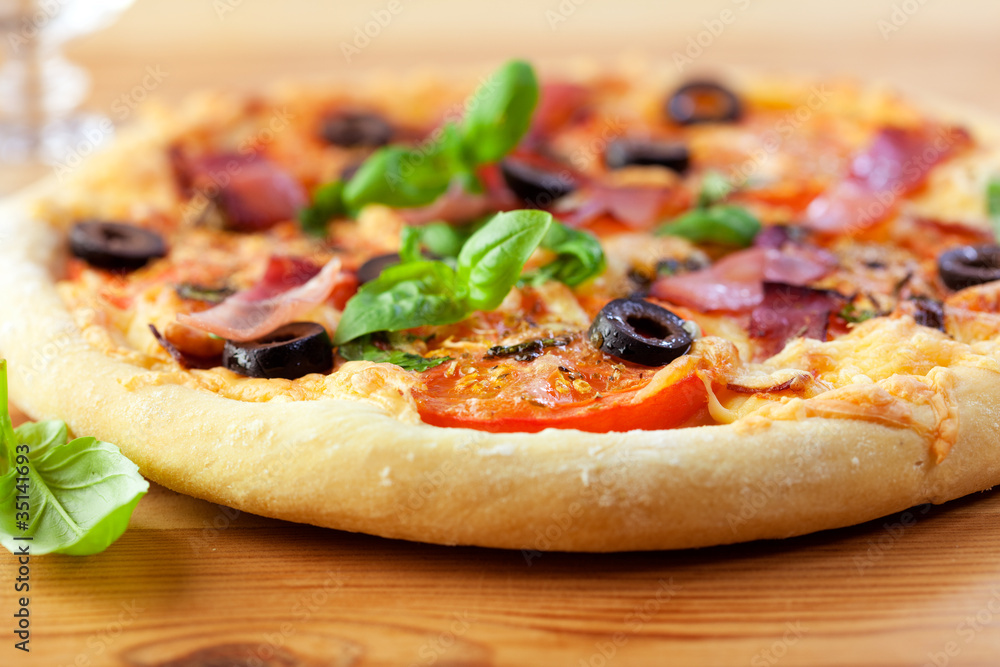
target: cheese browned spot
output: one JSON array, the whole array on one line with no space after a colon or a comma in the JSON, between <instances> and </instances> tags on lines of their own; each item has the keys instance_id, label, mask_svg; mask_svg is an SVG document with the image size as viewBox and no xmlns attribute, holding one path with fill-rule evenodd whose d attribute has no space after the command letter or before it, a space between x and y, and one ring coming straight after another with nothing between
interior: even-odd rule
<instances>
[{"instance_id":1,"label":"cheese browned spot","mask_svg":"<svg viewBox=\"0 0 1000 667\"><path fill-rule=\"evenodd\" d=\"M951 339L946 334L916 325L911 317L883 318L866 322L838 340L828 342L800 339L768 362L814 372L818 381L831 389L806 398L781 397L750 412L757 419L748 419L743 428L758 428L768 420L798 420L814 417L860 420L914 430L926 437L936 462L944 460L957 439L959 414L954 398L954 367L965 366L985 369L1000 374L1000 344L993 343L989 350L977 349Z\"/></svg>"}]
</instances>

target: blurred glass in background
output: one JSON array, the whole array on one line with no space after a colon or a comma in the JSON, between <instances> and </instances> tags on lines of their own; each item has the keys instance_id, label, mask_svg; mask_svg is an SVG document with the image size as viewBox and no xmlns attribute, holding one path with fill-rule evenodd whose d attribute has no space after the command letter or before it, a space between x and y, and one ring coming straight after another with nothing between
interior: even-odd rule
<instances>
[{"instance_id":1,"label":"blurred glass in background","mask_svg":"<svg viewBox=\"0 0 1000 667\"><path fill-rule=\"evenodd\" d=\"M113 124L101 114L78 111L89 90L90 78L85 69L73 64L63 57L60 50L67 41L109 25L134 0L0 0L0 25L3 31L5 56L0 72L0 161L8 163L37 162L54 163L83 141L98 145L107 141L113 133Z\"/></svg>"}]
</instances>

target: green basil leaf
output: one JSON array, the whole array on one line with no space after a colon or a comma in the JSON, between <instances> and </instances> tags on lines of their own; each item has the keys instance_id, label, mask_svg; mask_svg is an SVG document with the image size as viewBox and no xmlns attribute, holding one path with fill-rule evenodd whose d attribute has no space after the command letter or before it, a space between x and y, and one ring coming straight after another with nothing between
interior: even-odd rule
<instances>
[{"instance_id":1,"label":"green basil leaf","mask_svg":"<svg viewBox=\"0 0 1000 667\"><path fill-rule=\"evenodd\" d=\"M344 183L339 180L319 186L313 194L313 201L312 205L303 209L299 213L299 221L303 231L313 236L326 237L329 221L346 213L343 198Z\"/></svg>"},{"instance_id":2,"label":"green basil leaf","mask_svg":"<svg viewBox=\"0 0 1000 667\"><path fill-rule=\"evenodd\" d=\"M843 319L849 323L861 323L879 315L874 309L860 309L852 303L847 303L838 314Z\"/></svg>"},{"instance_id":3,"label":"green basil leaf","mask_svg":"<svg viewBox=\"0 0 1000 667\"><path fill-rule=\"evenodd\" d=\"M454 270L442 261L417 261L386 267L377 279L364 284L346 305L333 340L335 345L340 345L362 335L379 331L396 331L424 325L450 324L465 318L469 311L466 303L467 291L457 278Z\"/></svg>"},{"instance_id":4,"label":"green basil leaf","mask_svg":"<svg viewBox=\"0 0 1000 667\"><path fill-rule=\"evenodd\" d=\"M987 189L987 210L993 230L995 238L1000 242L1000 177L994 177L988 182Z\"/></svg>"},{"instance_id":5,"label":"green basil leaf","mask_svg":"<svg viewBox=\"0 0 1000 667\"><path fill-rule=\"evenodd\" d=\"M404 226L401 233L401 241L399 253L401 263L422 261L425 259L421 254L420 248L422 236L420 228L408 226Z\"/></svg>"},{"instance_id":6,"label":"green basil leaf","mask_svg":"<svg viewBox=\"0 0 1000 667\"><path fill-rule=\"evenodd\" d=\"M377 150L365 161L343 189L340 199L344 208L355 211L368 204L382 204L397 208L407 208L428 205L445 193L453 182L461 184L467 191L478 192L483 189L475 171L480 165L498 161L514 148L529 128L532 114L538 100L538 84L531 66L521 61L511 61L495 73L467 100L465 116L460 126L450 123L443 126L427 141L416 147L389 146ZM303 224L318 230L329 217L324 220L325 210L315 210L315 205L304 213Z\"/></svg>"},{"instance_id":7,"label":"green basil leaf","mask_svg":"<svg viewBox=\"0 0 1000 667\"><path fill-rule=\"evenodd\" d=\"M492 215L481 220L458 225L442 222L429 223L415 228L419 230L419 240L422 247L437 257L442 258L454 259L458 257L462 247L468 240L472 234L488 222L493 217Z\"/></svg>"},{"instance_id":8,"label":"green basil leaf","mask_svg":"<svg viewBox=\"0 0 1000 667\"><path fill-rule=\"evenodd\" d=\"M525 262L544 237L552 222L552 216L541 210L501 212L471 235L458 253L457 270L444 261L409 261L386 268L376 280L364 284L346 305L333 341L340 346L363 335L381 331L398 331L424 325L438 325L459 322L476 309L489 310L496 308L516 282ZM415 231L406 235L407 254L413 254Z\"/></svg>"},{"instance_id":9,"label":"green basil leaf","mask_svg":"<svg viewBox=\"0 0 1000 667\"><path fill-rule=\"evenodd\" d=\"M53 421L25 424L11 431L6 398L6 361L0 361L0 418L7 469L0 479L0 544L15 554L19 546L29 545L31 555L55 552L73 555L88 555L103 551L124 532L135 506L148 489L148 484L141 476L136 465L123 456L117 446L88 437L67 441L68 435L65 423ZM15 504L25 502L22 495L27 495L27 529L19 522ZM14 536L32 537L31 541L15 541ZM18 445L26 445L29 452L17 451ZM27 462L17 460L19 454L27 458Z\"/></svg>"},{"instance_id":10,"label":"green basil leaf","mask_svg":"<svg viewBox=\"0 0 1000 667\"><path fill-rule=\"evenodd\" d=\"M733 191L734 187L727 177L716 171L709 171L704 174L702 182L701 189L698 196L696 206L698 208L706 208L722 201Z\"/></svg>"},{"instance_id":11,"label":"green basil leaf","mask_svg":"<svg viewBox=\"0 0 1000 667\"><path fill-rule=\"evenodd\" d=\"M484 82L466 103L466 113L461 125L464 151L468 161L475 165L487 164L497 162L515 148L530 126L531 118L539 99L539 86L533 69L527 62L515 60L507 63Z\"/></svg>"},{"instance_id":12,"label":"green basil leaf","mask_svg":"<svg viewBox=\"0 0 1000 667\"><path fill-rule=\"evenodd\" d=\"M347 360L365 360L380 363L390 363L401 367L405 370L411 370L421 372L437 366L445 362L450 361L450 357L440 357L428 358L396 349L384 350L374 345L369 334L345 343L339 347L339 354Z\"/></svg>"},{"instance_id":13,"label":"green basil leaf","mask_svg":"<svg viewBox=\"0 0 1000 667\"><path fill-rule=\"evenodd\" d=\"M7 363L5 359L0 358L0 465L0 472L6 473L9 465L13 465L15 457L10 454L15 451L16 443L16 438L8 410L7 367ZM2 506L0 512L4 511Z\"/></svg>"},{"instance_id":14,"label":"green basil leaf","mask_svg":"<svg viewBox=\"0 0 1000 667\"><path fill-rule=\"evenodd\" d=\"M202 301L213 304L217 304L235 293L234 289L227 287L209 287L192 283L181 283L174 286L175 291L180 298L185 299Z\"/></svg>"},{"instance_id":15,"label":"green basil leaf","mask_svg":"<svg viewBox=\"0 0 1000 667\"><path fill-rule=\"evenodd\" d=\"M459 162L461 148L460 139L453 125L448 125L440 130L440 137L436 140L412 149L395 146L384 147L372 154L361 166L344 188L343 198L346 204L353 209L358 209L367 204L378 203L397 208L420 207L431 203L447 190L453 178L461 169Z\"/></svg>"},{"instance_id":16,"label":"green basil leaf","mask_svg":"<svg viewBox=\"0 0 1000 667\"><path fill-rule=\"evenodd\" d=\"M693 209L656 230L658 235L669 235L682 237L696 243L714 243L744 247L749 246L761 228L761 223L752 213L740 207L725 205L719 205L704 209Z\"/></svg>"},{"instance_id":17,"label":"green basil leaf","mask_svg":"<svg viewBox=\"0 0 1000 667\"><path fill-rule=\"evenodd\" d=\"M545 236L552 222L551 214L537 210L519 210L497 214L493 219L472 235L464 245L458 257L458 280L467 286L469 303L473 309L492 310L498 306L519 278L524 264Z\"/></svg>"},{"instance_id":18,"label":"green basil leaf","mask_svg":"<svg viewBox=\"0 0 1000 667\"><path fill-rule=\"evenodd\" d=\"M473 232L472 225L454 226L443 222L424 225L420 229L422 245L430 252L439 257L456 258L464 244Z\"/></svg>"},{"instance_id":19,"label":"green basil leaf","mask_svg":"<svg viewBox=\"0 0 1000 667\"><path fill-rule=\"evenodd\" d=\"M550 280L557 280L569 286L574 287L593 277L600 275L605 269L605 257L599 241L590 233L569 228L554 221L541 243L542 247L557 253L556 259L537 270L524 275L522 279L528 283L537 285Z\"/></svg>"}]
</instances>

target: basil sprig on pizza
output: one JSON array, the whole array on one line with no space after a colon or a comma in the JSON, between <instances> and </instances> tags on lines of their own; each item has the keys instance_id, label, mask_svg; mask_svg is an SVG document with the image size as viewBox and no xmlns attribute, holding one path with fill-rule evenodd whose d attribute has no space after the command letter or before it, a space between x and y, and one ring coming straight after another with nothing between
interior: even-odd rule
<instances>
[{"instance_id":1,"label":"basil sprig on pizza","mask_svg":"<svg viewBox=\"0 0 1000 667\"><path fill-rule=\"evenodd\" d=\"M357 293L345 306L333 343L344 343L363 335L379 331L398 331L426 325L450 324L461 321L477 310L493 310L498 306L520 277L523 265L545 237L552 222L551 215L541 211L516 211L499 214L470 237L463 245L453 268L448 262L408 257L398 264L385 268L376 279L361 286Z\"/></svg>"},{"instance_id":2,"label":"basil sprig on pizza","mask_svg":"<svg viewBox=\"0 0 1000 667\"><path fill-rule=\"evenodd\" d=\"M118 152L42 203L39 225L18 227L8 238L39 236L37 246L4 245L0 276L21 328L0 327L0 346L56 388L51 399L32 382L17 386L28 402L121 446L157 480L255 511L400 537L505 546L529 545L551 522L553 506L581 502L587 509L550 547L596 550L685 546L791 534L872 518L910 503L954 497L1000 481L991 427L1000 355L1000 253L992 229L1000 211L995 139L975 123L944 121L897 97L848 85L667 80L657 75L538 78L529 64L513 60L477 84L405 83L241 101L219 100L152 133L148 160ZM87 376L113 417L85 411L81 399L58 388L96 366ZM744 517L739 500L757 484L781 500ZM433 478L446 491L399 511L418 481ZM268 449L291 443L313 473L296 472ZM33 358L31 341L70 350L56 363ZM189 420L213 443L208 450L177 430ZM141 443L130 414L168 456ZM690 508L683 521L666 520L678 507ZM192 452L209 453L208 473ZM38 248L58 248L43 264Z\"/></svg>"},{"instance_id":3,"label":"basil sprig on pizza","mask_svg":"<svg viewBox=\"0 0 1000 667\"><path fill-rule=\"evenodd\" d=\"M482 188L475 173L479 167L497 162L515 148L528 129L538 98L538 84L532 67L523 61L511 61L488 78L463 104L464 115L460 122L449 121L435 130L424 140L412 147L390 146L375 151L346 182L335 181L318 189L313 206L299 214L305 227L314 229L327 219L345 210L357 210L367 204L378 203L400 208L422 206L436 201L453 183L474 191Z\"/></svg>"}]
</instances>

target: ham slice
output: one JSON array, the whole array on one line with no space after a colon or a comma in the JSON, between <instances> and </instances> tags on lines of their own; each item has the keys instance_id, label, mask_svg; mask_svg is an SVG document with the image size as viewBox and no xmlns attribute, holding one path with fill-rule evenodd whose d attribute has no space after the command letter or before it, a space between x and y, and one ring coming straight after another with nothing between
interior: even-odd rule
<instances>
[{"instance_id":1,"label":"ham slice","mask_svg":"<svg viewBox=\"0 0 1000 667\"><path fill-rule=\"evenodd\" d=\"M690 197L683 189L641 186L611 186L594 183L576 196L582 203L579 207L560 216L566 224L573 227L584 227L602 216L607 215L632 228L639 229L648 229L672 214L679 212L688 206Z\"/></svg>"},{"instance_id":2,"label":"ham slice","mask_svg":"<svg viewBox=\"0 0 1000 667\"><path fill-rule=\"evenodd\" d=\"M399 213L408 224L419 225L435 221L441 221L461 223L471 221L497 211L508 210L516 207L517 202L509 192L494 192L488 184L485 193L467 193L459 182L454 182L444 194L431 204L423 207L399 210Z\"/></svg>"},{"instance_id":3,"label":"ham slice","mask_svg":"<svg viewBox=\"0 0 1000 667\"><path fill-rule=\"evenodd\" d=\"M324 301L343 284L357 280L352 273L343 271L340 260L336 257L325 264L321 269L309 261L296 258L272 257L262 279L252 288L236 293L212 308L196 313L178 315L178 321L188 326L217 335L225 339L242 342L257 339L294 320Z\"/></svg>"},{"instance_id":4,"label":"ham slice","mask_svg":"<svg viewBox=\"0 0 1000 667\"><path fill-rule=\"evenodd\" d=\"M968 142L968 134L962 129L943 130L933 133L925 129L906 129L888 127L879 131L870 144L853 158L850 171L846 177L834 184L810 203L806 211L805 225L817 231L832 234L842 234L864 231L892 214L901 198L921 186L932 168Z\"/></svg>"},{"instance_id":5,"label":"ham slice","mask_svg":"<svg viewBox=\"0 0 1000 667\"><path fill-rule=\"evenodd\" d=\"M791 242L792 233L789 227L778 225L771 225L763 228L754 239L753 243L753 247L780 249L787 243Z\"/></svg>"},{"instance_id":6,"label":"ham slice","mask_svg":"<svg viewBox=\"0 0 1000 667\"><path fill-rule=\"evenodd\" d=\"M261 156L226 153L189 158L176 149L171 154L178 185L189 196L195 191L201 191L216 199L230 228L241 231L259 231L267 229L279 222L295 219L299 210L308 205L308 196L303 186L281 167Z\"/></svg>"},{"instance_id":7,"label":"ham slice","mask_svg":"<svg viewBox=\"0 0 1000 667\"><path fill-rule=\"evenodd\" d=\"M526 139L529 144L543 141L560 128L585 114L589 93L586 87L577 84L567 83L550 82L542 85L539 101L532 120L532 124Z\"/></svg>"},{"instance_id":8,"label":"ham slice","mask_svg":"<svg viewBox=\"0 0 1000 667\"><path fill-rule=\"evenodd\" d=\"M220 189L220 203L231 227L238 230L255 231L266 229L279 222L295 219L299 211L308 204L308 198L302 185L288 173L270 161L259 158L246 163L241 171L233 175L229 185Z\"/></svg>"},{"instance_id":9,"label":"ham slice","mask_svg":"<svg viewBox=\"0 0 1000 667\"><path fill-rule=\"evenodd\" d=\"M764 282L806 285L825 276L837 265L835 259L826 251L812 247L787 244L783 249L756 247L732 253L705 270L660 278L651 286L650 293L656 298L705 312L714 311L749 311L764 300Z\"/></svg>"},{"instance_id":10,"label":"ham slice","mask_svg":"<svg viewBox=\"0 0 1000 667\"><path fill-rule=\"evenodd\" d=\"M765 282L763 286L763 297L761 303L751 312L749 333L755 344L755 358L759 360L766 359L781 351L789 340L802 336L825 341L830 317L844 307L847 301L845 297L837 292L775 282Z\"/></svg>"}]
</instances>

